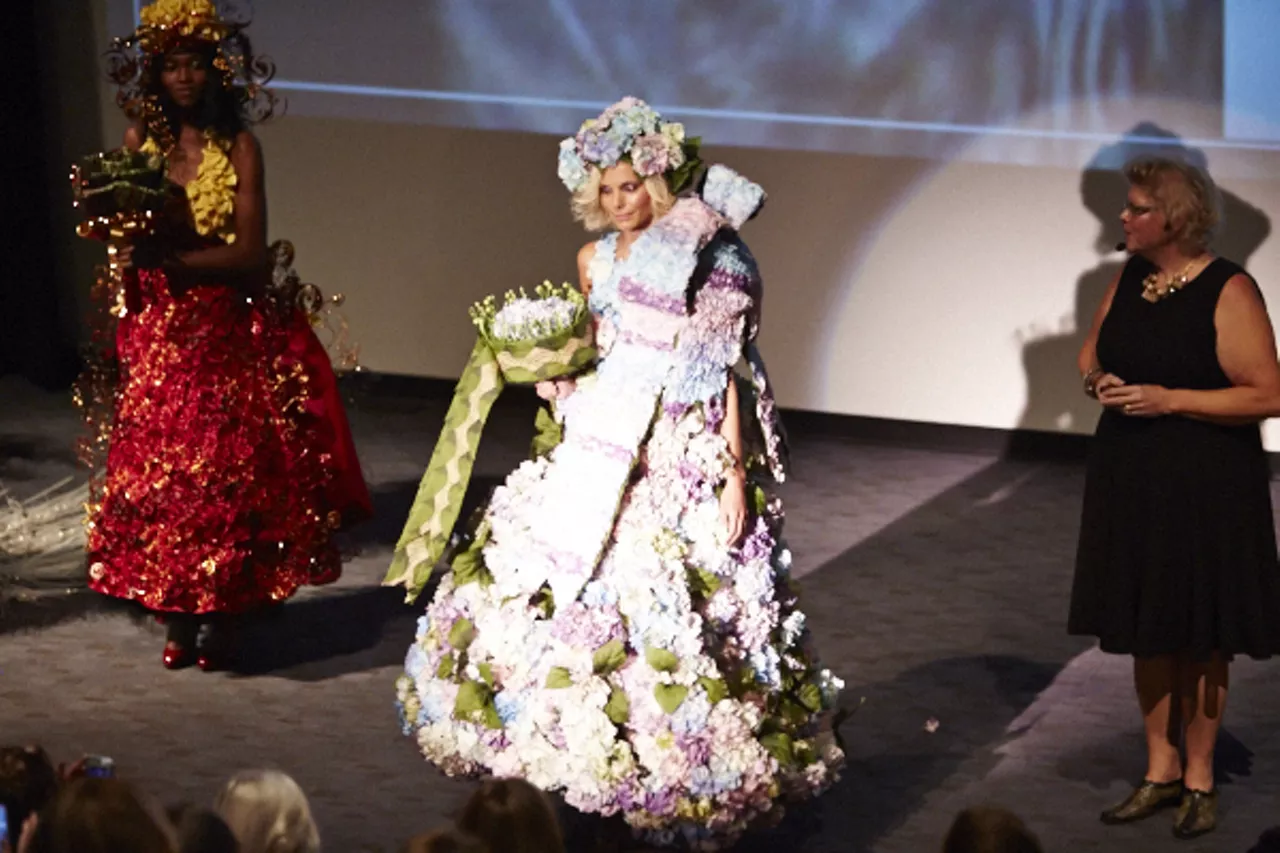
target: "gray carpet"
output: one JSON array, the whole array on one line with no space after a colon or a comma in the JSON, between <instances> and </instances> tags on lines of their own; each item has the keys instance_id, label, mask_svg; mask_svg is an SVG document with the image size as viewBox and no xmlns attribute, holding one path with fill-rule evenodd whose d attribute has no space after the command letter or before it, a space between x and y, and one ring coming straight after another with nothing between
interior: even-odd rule
<instances>
[{"instance_id":1,"label":"gray carpet","mask_svg":"<svg viewBox=\"0 0 1280 853\"><path fill-rule=\"evenodd\" d=\"M866 700L844 727L850 762L840 786L771 833L744 841L741 850L935 851L956 810L978 802L999 802L1022 814L1050 851L1246 851L1266 827L1280 823L1280 732L1272 719L1280 701L1280 664L1241 662L1233 670L1231 706L1219 749L1223 828L1199 842L1176 842L1164 816L1133 827L1103 828L1095 816L1143 773L1143 749L1127 659L1102 655L1090 642L1063 634L1083 471L1078 464L1000 460L989 456L853 443L793 429L795 476L785 487L788 531L811 623L826 662L848 682L847 704ZM89 752L113 755L124 775L168 801L208 801L224 778L241 767L278 766L295 776L310 795L328 851L391 851L411 835L443 821L471 788L436 773L398 731L392 688L420 608L377 586L443 415L444 402L376 379L351 390L353 427L376 504L376 518L351 535L352 557L339 584L307 592L249 627L246 639L254 655L236 674L168 673L159 664L161 633L147 618L86 594L43 594L30 601L10 601L0 615L0 742L41 742L63 759ZM75 471L71 450L78 423L67 397L0 379L0 481L25 496ZM479 489L500 477L526 453L532 416L527 398L500 401L478 461Z\"/></svg>"}]
</instances>

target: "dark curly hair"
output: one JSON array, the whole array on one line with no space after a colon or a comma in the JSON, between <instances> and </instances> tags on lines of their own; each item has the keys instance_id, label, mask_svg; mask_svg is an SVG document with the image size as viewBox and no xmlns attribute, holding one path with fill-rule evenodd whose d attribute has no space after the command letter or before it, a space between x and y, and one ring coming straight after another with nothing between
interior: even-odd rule
<instances>
[{"instance_id":1,"label":"dark curly hair","mask_svg":"<svg viewBox=\"0 0 1280 853\"><path fill-rule=\"evenodd\" d=\"M161 76L166 58L176 53L194 53L206 60L208 79L200 100L190 118L200 128L228 141L251 125L267 120L276 112L280 102L265 86L274 75L274 64L269 58L254 55L250 40L243 30L249 21L247 13L240 16L229 10L221 16L228 27L228 34L219 41L177 37L164 44L162 50L148 43L141 29L129 37L115 41L106 54L107 74L118 87L116 100L128 117L143 124L147 134L166 152L177 137L182 117L162 83Z\"/></svg>"},{"instance_id":2,"label":"dark curly hair","mask_svg":"<svg viewBox=\"0 0 1280 853\"><path fill-rule=\"evenodd\" d=\"M58 785L57 773L47 753L39 747L22 747L12 746L0 748L0 803L7 809L11 834L15 837L30 814L39 812L55 795Z\"/></svg>"}]
</instances>

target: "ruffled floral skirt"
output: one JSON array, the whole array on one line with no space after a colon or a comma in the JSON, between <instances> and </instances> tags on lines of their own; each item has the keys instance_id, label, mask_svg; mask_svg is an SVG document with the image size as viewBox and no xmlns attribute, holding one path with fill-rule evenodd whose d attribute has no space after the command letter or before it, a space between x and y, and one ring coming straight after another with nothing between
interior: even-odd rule
<instances>
[{"instance_id":1,"label":"ruffled floral skirt","mask_svg":"<svg viewBox=\"0 0 1280 853\"><path fill-rule=\"evenodd\" d=\"M300 586L337 580L341 559L331 537L344 520L365 515L370 503L328 363L304 316L246 299L228 287L202 286L175 298L162 271L142 270L130 284L128 308L118 327L117 348L122 374L98 505L91 507L88 543L91 587L104 594L138 601L152 610L185 613L239 612L291 596Z\"/></svg>"},{"instance_id":2,"label":"ruffled floral skirt","mask_svg":"<svg viewBox=\"0 0 1280 853\"><path fill-rule=\"evenodd\" d=\"M843 757L829 729L841 681L818 667L789 579L790 554L779 538L781 505L757 487L748 488L755 512L745 540L733 550L724 545L717 490L728 468L725 440L707 428L699 408L680 416L661 415L645 447L603 558L576 601L554 602L548 586L529 596L519 574L556 533L530 529L529 508L549 501L564 508L564 525L573 525L574 496L546 494L547 458L525 462L497 489L468 549L456 557L420 624L397 687L404 732L415 737L424 755L449 775L521 776L585 812L622 816L649 841L712 849L730 843L749 825L778 814L778 800L816 795L834 782Z\"/></svg>"}]
</instances>

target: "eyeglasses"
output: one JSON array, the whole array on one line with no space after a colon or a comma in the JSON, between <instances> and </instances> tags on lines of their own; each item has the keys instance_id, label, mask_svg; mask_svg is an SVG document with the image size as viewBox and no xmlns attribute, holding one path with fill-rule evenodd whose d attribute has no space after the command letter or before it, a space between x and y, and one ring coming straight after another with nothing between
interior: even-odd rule
<instances>
[{"instance_id":1,"label":"eyeglasses","mask_svg":"<svg viewBox=\"0 0 1280 853\"><path fill-rule=\"evenodd\" d=\"M1122 215L1126 213L1135 218L1144 215L1153 211L1154 207L1150 206L1136 205L1128 202L1121 210Z\"/></svg>"}]
</instances>

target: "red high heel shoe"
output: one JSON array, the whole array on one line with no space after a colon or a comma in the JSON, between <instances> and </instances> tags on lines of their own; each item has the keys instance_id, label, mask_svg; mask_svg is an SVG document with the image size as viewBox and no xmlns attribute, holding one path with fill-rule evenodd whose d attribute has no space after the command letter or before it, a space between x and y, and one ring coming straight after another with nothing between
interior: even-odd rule
<instances>
[{"instance_id":1,"label":"red high heel shoe","mask_svg":"<svg viewBox=\"0 0 1280 853\"><path fill-rule=\"evenodd\" d=\"M191 647L174 640L170 640L165 643L162 656L162 661L165 668L171 670L186 668L196 661Z\"/></svg>"},{"instance_id":2,"label":"red high heel shoe","mask_svg":"<svg viewBox=\"0 0 1280 853\"><path fill-rule=\"evenodd\" d=\"M171 670L181 669L196 663L195 654L197 634L195 623L183 614L158 614L157 619L166 625L166 641L162 655L162 661L165 668Z\"/></svg>"},{"instance_id":3,"label":"red high heel shoe","mask_svg":"<svg viewBox=\"0 0 1280 853\"><path fill-rule=\"evenodd\" d=\"M226 622L210 623L205 624L198 648L197 666L204 672L222 671L231 668L234 656L234 634L232 625Z\"/></svg>"}]
</instances>

